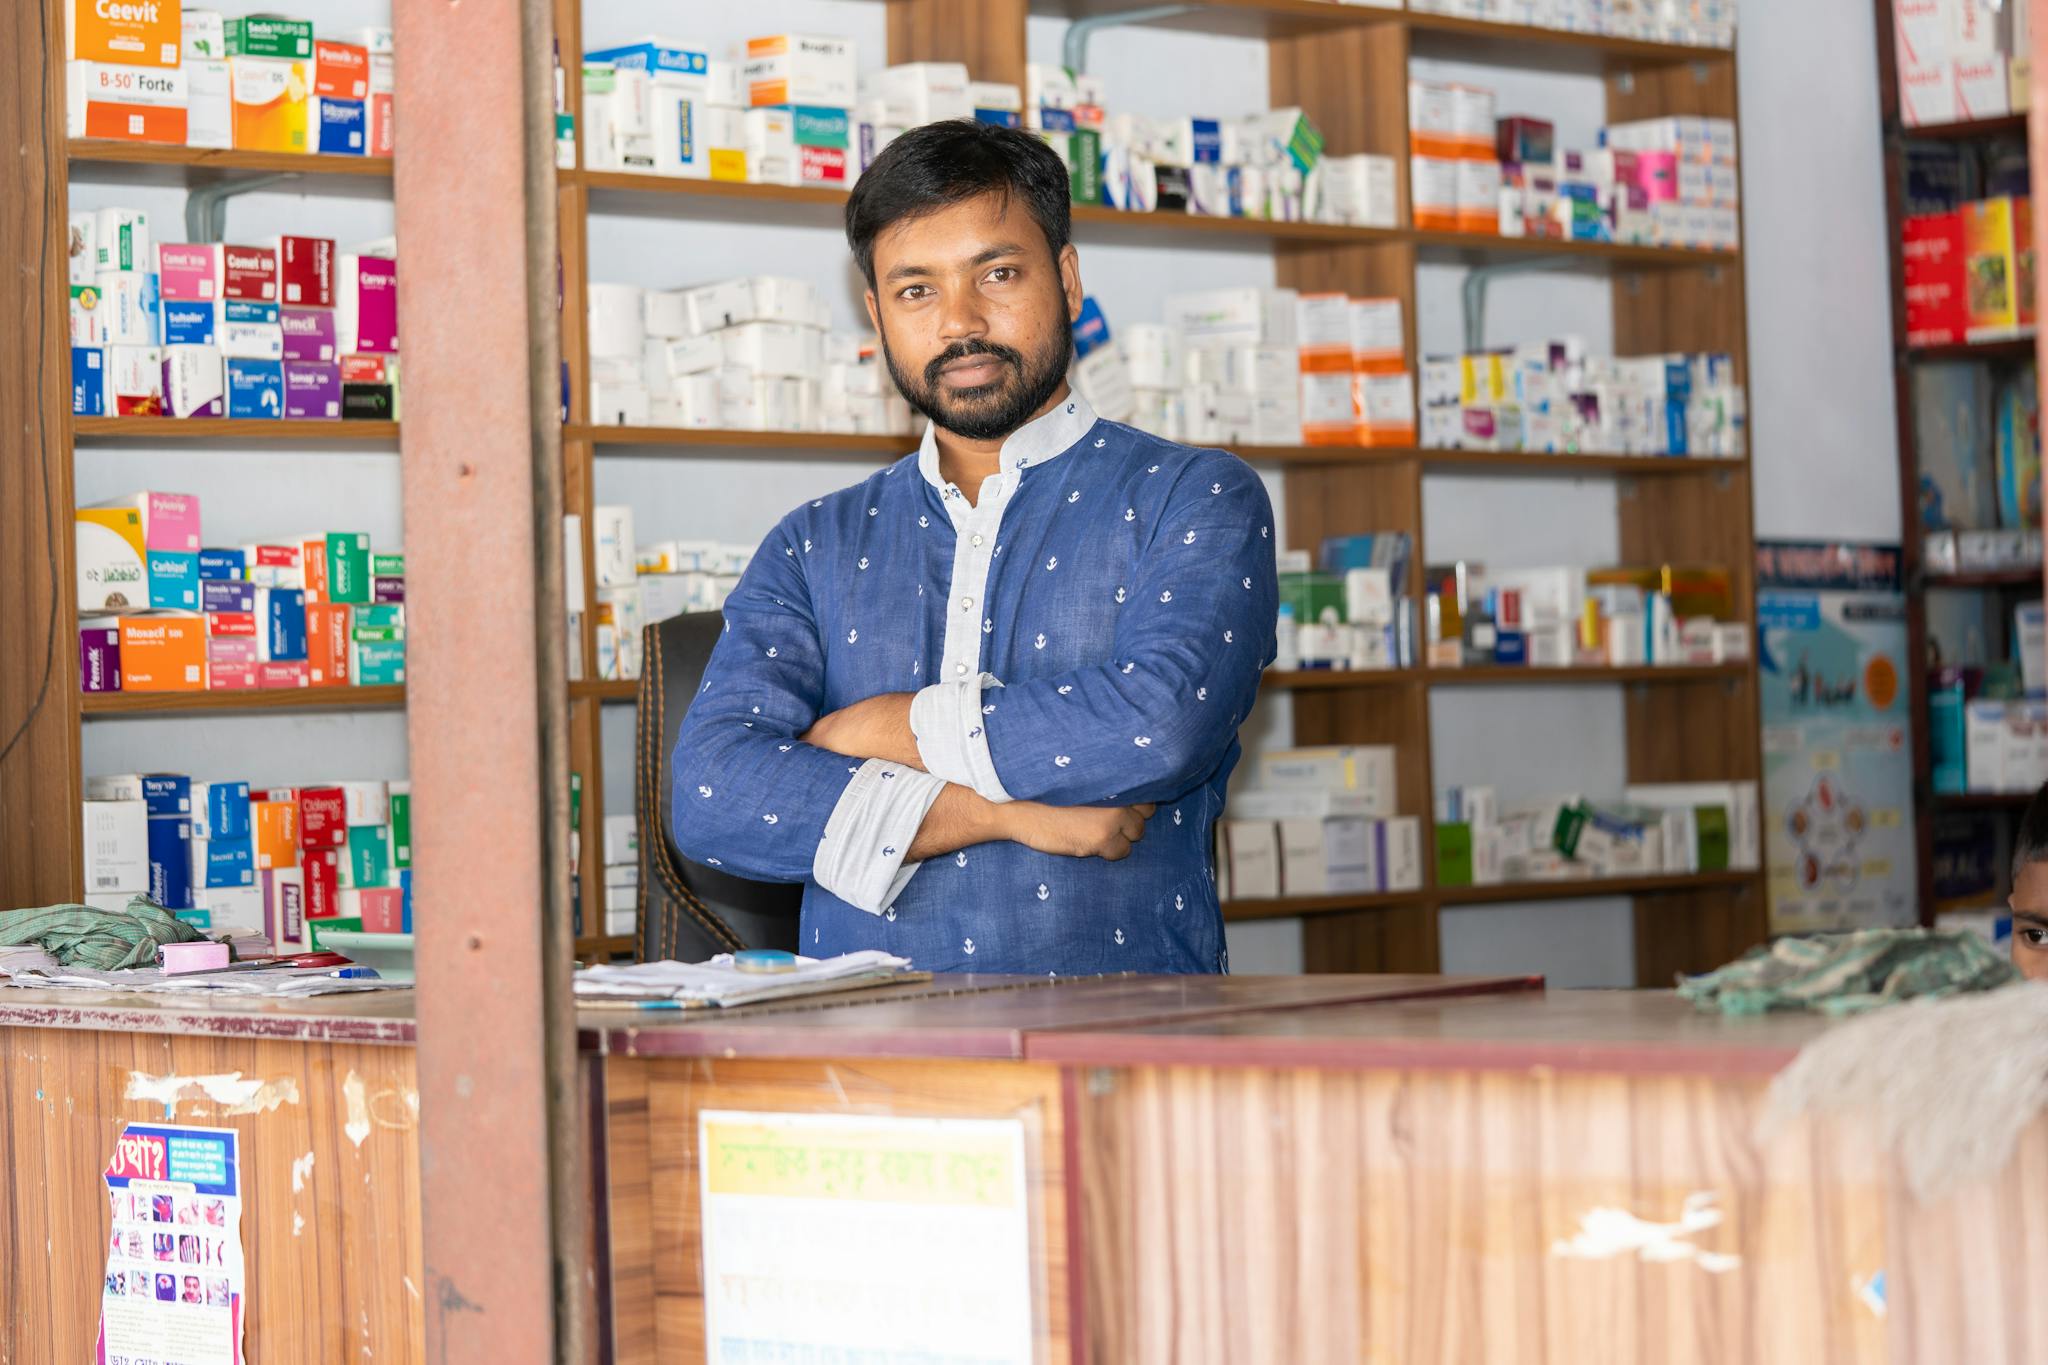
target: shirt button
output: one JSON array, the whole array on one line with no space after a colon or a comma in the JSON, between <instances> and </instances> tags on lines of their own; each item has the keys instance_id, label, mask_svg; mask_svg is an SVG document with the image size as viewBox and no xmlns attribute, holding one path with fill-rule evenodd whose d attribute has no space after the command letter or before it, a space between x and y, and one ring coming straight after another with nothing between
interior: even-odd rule
<instances>
[{"instance_id":1,"label":"shirt button","mask_svg":"<svg viewBox=\"0 0 2048 1365\"><path fill-rule=\"evenodd\" d=\"M962 610L971 610L974 604L974 600L970 597L962 597L960 605Z\"/></svg>"},{"instance_id":2,"label":"shirt button","mask_svg":"<svg viewBox=\"0 0 2048 1365\"><path fill-rule=\"evenodd\" d=\"M983 536L979 534L974 534L971 539L971 544L975 546L981 546L984 540Z\"/></svg>"},{"instance_id":3,"label":"shirt button","mask_svg":"<svg viewBox=\"0 0 2048 1365\"><path fill-rule=\"evenodd\" d=\"M967 666L963 663L954 665L954 670L957 675L964 675L967 671Z\"/></svg>"}]
</instances>

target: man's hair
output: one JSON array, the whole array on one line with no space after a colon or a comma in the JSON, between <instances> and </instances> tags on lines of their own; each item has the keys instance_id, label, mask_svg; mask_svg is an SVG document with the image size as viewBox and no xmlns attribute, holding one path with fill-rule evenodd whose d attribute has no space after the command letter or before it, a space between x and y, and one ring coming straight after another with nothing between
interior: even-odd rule
<instances>
[{"instance_id":1,"label":"man's hair","mask_svg":"<svg viewBox=\"0 0 2048 1365\"><path fill-rule=\"evenodd\" d=\"M2048 784L2044 784L2031 799L2015 832L2012 868L2012 879L2017 882L2020 872L2031 864L2048 861Z\"/></svg>"},{"instance_id":2,"label":"man's hair","mask_svg":"<svg viewBox=\"0 0 2048 1365\"><path fill-rule=\"evenodd\" d=\"M895 225L990 193L1009 201L1021 201L1044 234L1055 260L1069 242L1071 222L1070 182L1064 161L1036 134L972 120L954 119L921 126L899 135L861 175L846 206L845 231L849 245L871 289L875 281L873 250L876 237Z\"/></svg>"}]
</instances>

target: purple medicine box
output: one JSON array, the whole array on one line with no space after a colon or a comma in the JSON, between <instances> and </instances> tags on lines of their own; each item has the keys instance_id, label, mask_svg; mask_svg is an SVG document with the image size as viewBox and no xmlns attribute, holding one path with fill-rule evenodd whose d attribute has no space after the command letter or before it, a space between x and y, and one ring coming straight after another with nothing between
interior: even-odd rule
<instances>
[{"instance_id":1,"label":"purple medicine box","mask_svg":"<svg viewBox=\"0 0 2048 1365\"><path fill-rule=\"evenodd\" d=\"M84 693L120 691L120 631L118 626L87 625L80 628L80 652L81 686Z\"/></svg>"},{"instance_id":2,"label":"purple medicine box","mask_svg":"<svg viewBox=\"0 0 2048 1365\"><path fill-rule=\"evenodd\" d=\"M339 420L341 413L341 386L339 366L333 363L287 361L283 365L285 400L285 418L293 419Z\"/></svg>"},{"instance_id":3,"label":"purple medicine box","mask_svg":"<svg viewBox=\"0 0 2048 1365\"><path fill-rule=\"evenodd\" d=\"M330 309L290 307L280 309L280 320L283 339L283 357L284 361L333 362L338 355L335 313Z\"/></svg>"}]
</instances>

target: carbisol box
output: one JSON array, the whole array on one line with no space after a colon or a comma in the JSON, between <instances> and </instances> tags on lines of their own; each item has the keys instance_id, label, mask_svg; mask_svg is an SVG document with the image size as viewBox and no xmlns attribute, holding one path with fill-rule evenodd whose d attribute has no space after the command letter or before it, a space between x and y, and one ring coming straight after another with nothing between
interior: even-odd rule
<instances>
[{"instance_id":1,"label":"carbisol box","mask_svg":"<svg viewBox=\"0 0 2048 1365\"><path fill-rule=\"evenodd\" d=\"M180 418L224 416L224 371L219 348L209 345L171 345L164 348L164 394L167 415Z\"/></svg>"},{"instance_id":2,"label":"carbisol box","mask_svg":"<svg viewBox=\"0 0 2048 1365\"><path fill-rule=\"evenodd\" d=\"M339 352L355 354L391 354L398 350L398 324L396 280L398 262L390 257L343 253L338 262L338 305L335 321L334 340Z\"/></svg>"},{"instance_id":3,"label":"carbisol box","mask_svg":"<svg viewBox=\"0 0 2048 1365\"><path fill-rule=\"evenodd\" d=\"M227 417L237 419L277 419L283 416L283 369L280 361L231 358L224 361L225 387L224 403Z\"/></svg>"},{"instance_id":4,"label":"carbisol box","mask_svg":"<svg viewBox=\"0 0 2048 1365\"><path fill-rule=\"evenodd\" d=\"M120 618L120 647L123 692L169 692L205 690L206 639L203 619L195 612L154 612Z\"/></svg>"},{"instance_id":5,"label":"carbisol box","mask_svg":"<svg viewBox=\"0 0 2048 1365\"><path fill-rule=\"evenodd\" d=\"M196 553L156 550L145 551L145 574L148 587L149 605L153 608L197 611L199 604L199 592Z\"/></svg>"},{"instance_id":6,"label":"carbisol box","mask_svg":"<svg viewBox=\"0 0 2048 1365\"><path fill-rule=\"evenodd\" d=\"M334 301L334 268L335 244L331 239L296 236L280 236L275 244L280 286L279 301L285 304L330 309Z\"/></svg>"},{"instance_id":7,"label":"carbisol box","mask_svg":"<svg viewBox=\"0 0 2048 1365\"><path fill-rule=\"evenodd\" d=\"M159 295L164 301L211 302L219 299L222 268L222 247L217 244L180 244L164 243L157 247L157 267Z\"/></svg>"},{"instance_id":8,"label":"carbisol box","mask_svg":"<svg viewBox=\"0 0 2048 1365\"><path fill-rule=\"evenodd\" d=\"M341 413L341 386L338 365L333 363L285 361L283 367L285 417L293 419L320 420L339 420Z\"/></svg>"}]
</instances>

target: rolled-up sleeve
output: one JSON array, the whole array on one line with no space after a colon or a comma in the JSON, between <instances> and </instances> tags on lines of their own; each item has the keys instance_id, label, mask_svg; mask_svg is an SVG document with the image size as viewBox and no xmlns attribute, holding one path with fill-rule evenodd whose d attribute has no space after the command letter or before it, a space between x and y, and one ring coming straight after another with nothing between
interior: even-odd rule
<instances>
[{"instance_id":1,"label":"rolled-up sleeve","mask_svg":"<svg viewBox=\"0 0 2048 1365\"><path fill-rule=\"evenodd\" d=\"M982 749L1005 797L1064 805L1167 801L1198 786L1232 750L1238 726L1252 706L1263 669L1275 658L1277 579L1270 501L1256 471L1228 454L1213 452L1184 466L1167 498L1142 560L1136 595L1121 616L1109 663L980 692L980 733L968 743L967 769L977 767Z\"/></svg>"},{"instance_id":2,"label":"rolled-up sleeve","mask_svg":"<svg viewBox=\"0 0 2048 1365\"><path fill-rule=\"evenodd\" d=\"M920 690L912 700L910 723L922 763L930 774L976 791L987 800L1000 803L1011 799L1001 782L989 750L982 711L985 689L1003 685L993 674L984 673L977 679L930 685Z\"/></svg>"},{"instance_id":3,"label":"rolled-up sleeve","mask_svg":"<svg viewBox=\"0 0 2048 1365\"><path fill-rule=\"evenodd\" d=\"M874 914L886 908L917 866L902 860L943 782L897 764L863 764L797 740L818 719L824 698L825 659L798 550L803 538L787 518L764 542L724 607L724 629L682 725L672 759L672 837L679 851L697 861L757 880L791 882L815 879L827 890Z\"/></svg>"}]
</instances>

